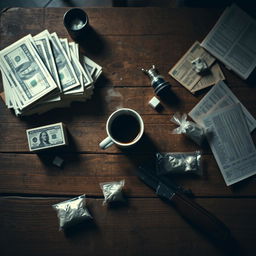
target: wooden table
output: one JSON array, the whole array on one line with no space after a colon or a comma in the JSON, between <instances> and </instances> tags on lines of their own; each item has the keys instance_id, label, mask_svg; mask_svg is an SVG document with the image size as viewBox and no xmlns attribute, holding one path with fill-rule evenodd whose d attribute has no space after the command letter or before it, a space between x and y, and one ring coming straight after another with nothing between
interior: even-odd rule
<instances>
[{"instance_id":1,"label":"wooden table","mask_svg":"<svg viewBox=\"0 0 256 256\"><path fill-rule=\"evenodd\" d=\"M53 110L40 116L29 117L22 120L16 117L1 103L0 125L1 129L0 150L0 231L1 255L146 255L224 255L223 250L210 239L189 224L169 205L158 198L155 193L138 179L135 172L139 163L148 161L156 151L164 151L171 152L194 151L200 148L184 136L170 134L175 125L170 122L171 115L177 111L188 113L205 94L207 90L195 97L168 75L168 71L196 40L202 40L221 14L221 10L199 9L122 8L90 8L86 9L97 39L94 43L86 42L87 48L80 49L103 67L103 76L97 83L93 98L85 103L74 103L70 108ZM203 177L181 177L175 180L193 191L195 201L219 218L229 228L245 255L255 255L256 217L256 178L252 177L231 187L226 186L210 149L206 146L203 150L204 173ZM61 22L66 9L27 9L13 8L1 13L0 41L2 49L22 37L30 33L34 35L47 28L51 32L56 31L60 37L69 37ZM134 150L123 151L114 146L104 151L99 148L98 143L106 136L105 125L108 115L119 107L128 107L140 112L145 123L145 135L142 141ZM68 126L70 146L57 153L66 160L64 168L60 169L51 164L53 155L45 153L41 155L29 152L25 130L30 128L62 121ZM58 222L56 213L50 205L85 193L88 198L88 207L94 218L94 225L84 227L70 235L58 231ZM176 96L176 100L164 104L164 110L159 113L148 107L148 101L155 95L148 79L139 69L149 68L153 63L172 85L172 91ZM256 89L222 66L223 71L232 90L253 115L256 116ZM103 198L99 182L125 179L125 193L127 197L127 204L115 209L102 206Z\"/></svg>"}]
</instances>

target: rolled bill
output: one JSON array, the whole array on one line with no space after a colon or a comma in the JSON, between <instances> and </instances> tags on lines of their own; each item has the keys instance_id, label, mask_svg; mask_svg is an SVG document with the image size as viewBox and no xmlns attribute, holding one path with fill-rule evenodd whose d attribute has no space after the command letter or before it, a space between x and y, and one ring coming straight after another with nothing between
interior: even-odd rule
<instances>
[{"instance_id":1,"label":"rolled bill","mask_svg":"<svg viewBox=\"0 0 256 256\"><path fill-rule=\"evenodd\" d=\"M57 123L45 126L38 127L31 129L26 130L28 142L29 147L30 151L36 151L43 150L55 147L63 146L68 144L66 133L65 124L61 123Z\"/></svg>"}]
</instances>

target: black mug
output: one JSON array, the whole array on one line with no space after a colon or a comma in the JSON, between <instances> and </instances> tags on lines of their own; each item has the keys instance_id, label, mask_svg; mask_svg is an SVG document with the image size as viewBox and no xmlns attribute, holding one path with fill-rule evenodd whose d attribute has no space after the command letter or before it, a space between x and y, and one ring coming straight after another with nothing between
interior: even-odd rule
<instances>
[{"instance_id":1,"label":"black mug","mask_svg":"<svg viewBox=\"0 0 256 256\"><path fill-rule=\"evenodd\" d=\"M89 21L88 16L84 10L77 8L72 8L65 13L63 19L64 26L65 26L70 36L75 40L79 40L85 34L89 27Z\"/></svg>"}]
</instances>

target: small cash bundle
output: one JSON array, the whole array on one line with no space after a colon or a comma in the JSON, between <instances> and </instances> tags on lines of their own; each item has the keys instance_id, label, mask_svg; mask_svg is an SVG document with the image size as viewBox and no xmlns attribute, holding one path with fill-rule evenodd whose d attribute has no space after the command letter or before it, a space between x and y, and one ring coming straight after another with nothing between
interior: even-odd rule
<instances>
[{"instance_id":1,"label":"small cash bundle","mask_svg":"<svg viewBox=\"0 0 256 256\"><path fill-rule=\"evenodd\" d=\"M68 144L65 126L63 123L57 123L49 125L48 125L35 128L26 130L27 135L28 143L30 151L37 151L51 148L56 147L63 146Z\"/></svg>"},{"instance_id":2,"label":"small cash bundle","mask_svg":"<svg viewBox=\"0 0 256 256\"><path fill-rule=\"evenodd\" d=\"M190 173L193 174L202 175L202 173L201 154L199 150L195 152L184 152L174 153L170 152L166 153L157 153L156 156L156 167L157 173L158 175L171 174L186 174Z\"/></svg>"},{"instance_id":3,"label":"small cash bundle","mask_svg":"<svg viewBox=\"0 0 256 256\"><path fill-rule=\"evenodd\" d=\"M109 203L120 202L124 201L122 190L126 181L122 180L120 181L116 181L110 182L100 183L100 186L103 192L104 198L103 205L104 203L104 205Z\"/></svg>"},{"instance_id":4,"label":"small cash bundle","mask_svg":"<svg viewBox=\"0 0 256 256\"><path fill-rule=\"evenodd\" d=\"M36 113L40 114L54 108L65 107L69 106L72 101L85 101L90 98L93 93L94 83L102 72L102 67L97 64L85 56L79 56L78 44L69 41L65 38L59 38L56 33L50 34L46 29L35 36L27 35L11 45L0 51L0 66L2 77L4 93L0 94L9 109L13 109L17 116L31 115Z\"/></svg>"},{"instance_id":5,"label":"small cash bundle","mask_svg":"<svg viewBox=\"0 0 256 256\"><path fill-rule=\"evenodd\" d=\"M173 134L184 134L190 138L196 143L199 145L203 145L202 144L205 139L206 138L204 129L202 127L195 123L191 121L187 121L187 114L180 115L182 114L179 113L175 113L171 119L172 122L180 126L172 131Z\"/></svg>"},{"instance_id":6,"label":"small cash bundle","mask_svg":"<svg viewBox=\"0 0 256 256\"><path fill-rule=\"evenodd\" d=\"M87 221L92 219L92 217L86 207L85 195L82 195L75 198L65 201L59 203L52 206L57 212L57 215L59 219L59 230L63 230L68 228L83 221Z\"/></svg>"}]
</instances>

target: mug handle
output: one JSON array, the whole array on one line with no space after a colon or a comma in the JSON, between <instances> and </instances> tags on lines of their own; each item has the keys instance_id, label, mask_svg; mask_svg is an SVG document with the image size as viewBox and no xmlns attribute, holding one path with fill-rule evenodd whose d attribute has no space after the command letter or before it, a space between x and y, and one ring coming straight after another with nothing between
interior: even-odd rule
<instances>
[{"instance_id":1,"label":"mug handle","mask_svg":"<svg viewBox=\"0 0 256 256\"><path fill-rule=\"evenodd\" d=\"M114 143L111 138L112 137L107 136L109 137L107 137L102 141L101 141L99 145L101 149L106 149L112 145L114 144Z\"/></svg>"}]
</instances>

